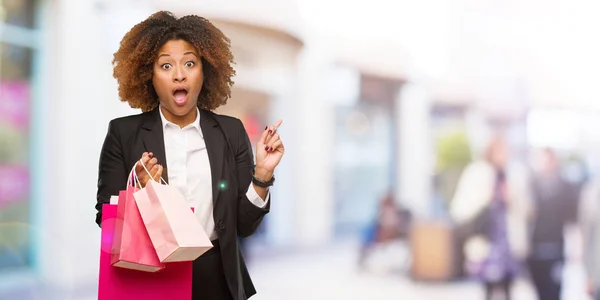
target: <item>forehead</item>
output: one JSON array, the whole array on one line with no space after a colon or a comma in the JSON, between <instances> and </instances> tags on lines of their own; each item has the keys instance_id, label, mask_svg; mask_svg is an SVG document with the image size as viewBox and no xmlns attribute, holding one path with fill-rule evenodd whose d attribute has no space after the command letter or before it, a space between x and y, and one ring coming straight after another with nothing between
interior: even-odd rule
<instances>
[{"instance_id":1,"label":"forehead","mask_svg":"<svg viewBox=\"0 0 600 300\"><path fill-rule=\"evenodd\" d=\"M187 52L192 52L196 54L197 54L197 52L194 46L188 42L184 40L170 40L165 43L159 50L159 55L163 54L176 55L182 55Z\"/></svg>"}]
</instances>

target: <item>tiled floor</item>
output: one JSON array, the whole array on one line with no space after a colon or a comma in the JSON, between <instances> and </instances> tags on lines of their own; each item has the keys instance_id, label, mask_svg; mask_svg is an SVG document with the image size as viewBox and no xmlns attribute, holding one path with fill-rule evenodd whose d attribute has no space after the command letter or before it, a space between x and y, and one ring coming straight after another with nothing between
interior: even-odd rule
<instances>
[{"instance_id":1,"label":"tiled floor","mask_svg":"<svg viewBox=\"0 0 600 300\"><path fill-rule=\"evenodd\" d=\"M356 248L349 244L340 244L318 251L271 258L263 257L254 261L251 266L251 271L259 293L253 300L275 300L284 299L291 300L310 299L314 300L349 299L449 299L478 300L483 299L483 290L477 282L468 281L435 284L414 282L401 274L388 274L389 269L402 263L402 258L392 259L390 255L399 251L382 251L375 254L370 263L370 272L358 272L354 264L356 257ZM583 289L583 275L580 267L570 266L566 271L566 276L564 300L582 300L586 299ZM532 300L536 298L531 286L526 280L522 279L516 283L513 292L513 300Z\"/></svg>"},{"instance_id":2,"label":"tiled floor","mask_svg":"<svg viewBox=\"0 0 600 300\"><path fill-rule=\"evenodd\" d=\"M289 252L273 252L263 249L254 250L249 266L253 279L259 293L251 300L292 300L309 299L313 300L362 299L410 299L422 300L449 299L478 300L483 299L482 288L475 282L468 281L438 284L414 282L399 272L389 273L391 269L402 265L402 249L396 248L376 252L369 263L369 271L359 272L355 266L356 256L356 247L351 243L340 243L320 249ZM9 294L0 292L0 300L87 300L96 299L96 286L91 282L83 283L67 295L56 292L52 293L43 290L13 291ZM566 271L565 277L567 278L564 300L586 300L583 290L583 275L579 266L570 266ZM524 279L516 283L513 293L513 300L536 300L531 287Z\"/></svg>"}]
</instances>

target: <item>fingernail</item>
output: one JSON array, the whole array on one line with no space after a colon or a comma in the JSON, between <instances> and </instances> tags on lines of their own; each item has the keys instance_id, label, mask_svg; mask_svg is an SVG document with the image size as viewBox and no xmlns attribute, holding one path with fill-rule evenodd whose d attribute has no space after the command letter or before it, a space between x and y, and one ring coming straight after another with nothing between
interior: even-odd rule
<instances>
[{"instance_id":1,"label":"fingernail","mask_svg":"<svg viewBox=\"0 0 600 300\"><path fill-rule=\"evenodd\" d=\"M269 147L267 146L265 146L265 150L268 151L269 149Z\"/></svg>"},{"instance_id":2,"label":"fingernail","mask_svg":"<svg viewBox=\"0 0 600 300\"><path fill-rule=\"evenodd\" d=\"M271 134L272 134L272 130L269 130L268 133Z\"/></svg>"},{"instance_id":3,"label":"fingernail","mask_svg":"<svg viewBox=\"0 0 600 300\"><path fill-rule=\"evenodd\" d=\"M153 153L151 153L147 154L151 157L153 156Z\"/></svg>"},{"instance_id":4,"label":"fingernail","mask_svg":"<svg viewBox=\"0 0 600 300\"><path fill-rule=\"evenodd\" d=\"M267 130L268 129L268 125L267 127L266 125L264 130Z\"/></svg>"},{"instance_id":5,"label":"fingernail","mask_svg":"<svg viewBox=\"0 0 600 300\"><path fill-rule=\"evenodd\" d=\"M269 147L269 151L272 151L273 149L273 147Z\"/></svg>"}]
</instances>

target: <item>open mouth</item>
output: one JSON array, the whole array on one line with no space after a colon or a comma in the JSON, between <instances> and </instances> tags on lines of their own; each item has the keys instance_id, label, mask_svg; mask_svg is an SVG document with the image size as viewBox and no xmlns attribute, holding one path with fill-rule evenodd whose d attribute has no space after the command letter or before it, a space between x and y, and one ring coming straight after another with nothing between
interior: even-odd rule
<instances>
[{"instance_id":1,"label":"open mouth","mask_svg":"<svg viewBox=\"0 0 600 300\"><path fill-rule=\"evenodd\" d=\"M185 104L187 97L188 92L187 91L185 88L178 88L173 91L173 94L176 104L181 105Z\"/></svg>"}]
</instances>

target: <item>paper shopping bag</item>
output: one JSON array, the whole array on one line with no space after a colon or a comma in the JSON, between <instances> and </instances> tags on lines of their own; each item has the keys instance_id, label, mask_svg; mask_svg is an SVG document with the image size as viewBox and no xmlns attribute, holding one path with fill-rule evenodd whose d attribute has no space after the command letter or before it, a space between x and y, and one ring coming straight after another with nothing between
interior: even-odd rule
<instances>
[{"instance_id":1,"label":"paper shopping bag","mask_svg":"<svg viewBox=\"0 0 600 300\"><path fill-rule=\"evenodd\" d=\"M117 221L117 205L104 204L102 210L102 226L100 260L99 273L98 300L162 300L166 299L177 300L189 300L192 296L192 262L179 262L166 264L165 268L155 273L143 272L127 269L119 268L111 266L111 252L113 241L113 234L115 225Z\"/></svg>"},{"instance_id":2,"label":"paper shopping bag","mask_svg":"<svg viewBox=\"0 0 600 300\"><path fill-rule=\"evenodd\" d=\"M112 266L142 271L151 272L155 272L165 268L164 264L160 262L141 217L136 203L133 197L133 193L139 189L132 186L127 186L126 190L120 191L117 208L117 216L114 229L111 262Z\"/></svg>"},{"instance_id":3,"label":"paper shopping bag","mask_svg":"<svg viewBox=\"0 0 600 300\"><path fill-rule=\"evenodd\" d=\"M197 219L182 195L177 188L150 180L143 189L134 193L134 197L138 206L141 216L160 261L164 262L193 261L205 252L213 247L212 243L206 233L204 229Z\"/></svg>"}]
</instances>

